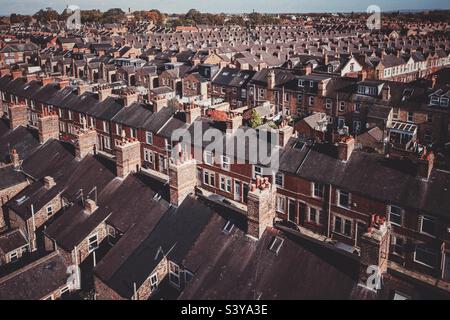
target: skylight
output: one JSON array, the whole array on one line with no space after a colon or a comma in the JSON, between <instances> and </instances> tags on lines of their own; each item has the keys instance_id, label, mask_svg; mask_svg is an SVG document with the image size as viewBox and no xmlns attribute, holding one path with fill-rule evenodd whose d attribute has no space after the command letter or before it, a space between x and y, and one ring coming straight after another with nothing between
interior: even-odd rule
<instances>
[{"instance_id":1,"label":"skylight","mask_svg":"<svg viewBox=\"0 0 450 320\"><path fill-rule=\"evenodd\" d=\"M274 252L277 256L284 242L284 238L283 240L281 237L275 236L269 249L269 250L273 252Z\"/></svg>"},{"instance_id":2,"label":"skylight","mask_svg":"<svg viewBox=\"0 0 450 320\"><path fill-rule=\"evenodd\" d=\"M24 196L20 197L22 198L16 199L16 204L19 205L23 204L26 200L28 200L29 197L25 195Z\"/></svg>"},{"instance_id":3,"label":"skylight","mask_svg":"<svg viewBox=\"0 0 450 320\"><path fill-rule=\"evenodd\" d=\"M230 234L234 227L234 225L231 221L227 221L227 222L224 227L223 226L222 232L228 235L229 234Z\"/></svg>"}]
</instances>

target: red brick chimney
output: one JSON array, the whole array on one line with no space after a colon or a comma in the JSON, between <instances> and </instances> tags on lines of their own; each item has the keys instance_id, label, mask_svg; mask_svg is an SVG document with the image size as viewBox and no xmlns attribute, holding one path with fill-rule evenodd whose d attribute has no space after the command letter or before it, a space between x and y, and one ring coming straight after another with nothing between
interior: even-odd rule
<instances>
[{"instance_id":1,"label":"red brick chimney","mask_svg":"<svg viewBox=\"0 0 450 320\"><path fill-rule=\"evenodd\" d=\"M355 143L355 139L351 136L346 136L342 138L341 138L339 142L338 143L338 159L342 161L348 161L354 149Z\"/></svg>"},{"instance_id":2,"label":"red brick chimney","mask_svg":"<svg viewBox=\"0 0 450 320\"><path fill-rule=\"evenodd\" d=\"M58 85L60 89L62 89L68 86L70 82L68 78L61 78L57 79L58 81Z\"/></svg>"},{"instance_id":3,"label":"red brick chimney","mask_svg":"<svg viewBox=\"0 0 450 320\"><path fill-rule=\"evenodd\" d=\"M28 113L27 108L25 105L21 104L14 104L9 106L9 118L10 128L13 130L19 126L27 126L28 122Z\"/></svg>"},{"instance_id":4,"label":"red brick chimney","mask_svg":"<svg viewBox=\"0 0 450 320\"><path fill-rule=\"evenodd\" d=\"M19 168L20 164L20 159L19 154L18 154L16 149L12 149L10 153L10 159L12 164L15 169Z\"/></svg>"},{"instance_id":5,"label":"red brick chimney","mask_svg":"<svg viewBox=\"0 0 450 320\"><path fill-rule=\"evenodd\" d=\"M100 102L104 101L104 100L112 94L112 87L105 85L106 86L99 87L98 91L99 101Z\"/></svg>"},{"instance_id":6,"label":"red brick chimney","mask_svg":"<svg viewBox=\"0 0 450 320\"><path fill-rule=\"evenodd\" d=\"M262 235L267 227L272 227L276 215L275 210L276 192L276 188L269 183L268 178L263 178L257 177L256 183L252 184L248 194L247 213L247 221L248 225L247 234L252 237L259 239Z\"/></svg>"},{"instance_id":7,"label":"red brick chimney","mask_svg":"<svg viewBox=\"0 0 450 320\"><path fill-rule=\"evenodd\" d=\"M279 140L279 145L283 147L285 146L294 133L294 129L293 127L288 125L286 120L283 120L278 130Z\"/></svg>"},{"instance_id":8,"label":"red brick chimney","mask_svg":"<svg viewBox=\"0 0 450 320\"><path fill-rule=\"evenodd\" d=\"M199 106L192 104L188 105L185 105L186 122L187 124L191 124L199 117L201 117L202 113L201 109Z\"/></svg>"},{"instance_id":9,"label":"red brick chimney","mask_svg":"<svg viewBox=\"0 0 450 320\"><path fill-rule=\"evenodd\" d=\"M22 70L16 70L12 72L12 78L15 79L16 79L23 76L23 74Z\"/></svg>"},{"instance_id":10,"label":"red brick chimney","mask_svg":"<svg viewBox=\"0 0 450 320\"><path fill-rule=\"evenodd\" d=\"M170 159L169 170L170 203L174 206L177 207L182 203L189 194L194 193L196 185L197 180L196 173L196 161L189 155L179 150L178 156L176 159L172 158ZM178 149L180 149L180 145L178 145Z\"/></svg>"},{"instance_id":11,"label":"red brick chimney","mask_svg":"<svg viewBox=\"0 0 450 320\"><path fill-rule=\"evenodd\" d=\"M2 68L0 71L0 77L2 77L6 75L10 75L10 69L8 68Z\"/></svg>"},{"instance_id":12,"label":"red brick chimney","mask_svg":"<svg viewBox=\"0 0 450 320\"><path fill-rule=\"evenodd\" d=\"M27 74L26 77L26 81L27 83L33 81L33 80L37 80L37 75L35 74Z\"/></svg>"},{"instance_id":13,"label":"red brick chimney","mask_svg":"<svg viewBox=\"0 0 450 320\"><path fill-rule=\"evenodd\" d=\"M391 89L389 85L384 85L382 89L382 100L385 101L389 101L391 98Z\"/></svg>"},{"instance_id":14,"label":"red brick chimney","mask_svg":"<svg viewBox=\"0 0 450 320\"><path fill-rule=\"evenodd\" d=\"M49 76L46 76L48 77L45 77L41 79L42 85L43 86L45 86L49 84L54 82L55 81L53 77Z\"/></svg>"},{"instance_id":15,"label":"red brick chimney","mask_svg":"<svg viewBox=\"0 0 450 320\"><path fill-rule=\"evenodd\" d=\"M117 172L117 176L122 178L126 178L130 173L140 171L141 161L141 149L140 142L136 139L124 139L115 146L116 164Z\"/></svg>"},{"instance_id":16,"label":"red brick chimney","mask_svg":"<svg viewBox=\"0 0 450 320\"><path fill-rule=\"evenodd\" d=\"M138 92L137 92L133 90L127 90L122 93L122 95L123 103L124 107L128 107L132 105L133 103L138 102L138 96L139 98Z\"/></svg>"},{"instance_id":17,"label":"red brick chimney","mask_svg":"<svg viewBox=\"0 0 450 320\"><path fill-rule=\"evenodd\" d=\"M433 152L434 151L427 152L426 147L421 157L416 161L417 165L417 176L426 180L430 177L432 170L434 166L435 156Z\"/></svg>"},{"instance_id":18,"label":"red brick chimney","mask_svg":"<svg viewBox=\"0 0 450 320\"><path fill-rule=\"evenodd\" d=\"M59 118L57 113L53 112L47 112L45 108L40 116L38 120L39 136L40 143L42 144L51 139L59 139Z\"/></svg>"},{"instance_id":19,"label":"red brick chimney","mask_svg":"<svg viewBox=\"0 0 450 320\"><path fill-rule=\"evenodd\" d=\"M372 215L370 224L367 232L362 235L360 242L361 254L360 281L365 284L370 285L375 283L368 283L369 277L373 275L375 270L370 270L369 267L373 266L377 268L378 274L381 278L382 274L386 273L387 269L390 240L390 227L385 217L383 217L376 215Z\"/></svg>"},{"instance_id":20,"label":"red brick chimney","mask_svg":"<svg viewBox=\"0 0 450 320\"><path fill-rule=\"evenodd\" d=\"M88 214L90 215L98 209L98 207L95 201L91 199L87 199L85 200L84 201L84 211Z\"/></svg>"}]
</instances>

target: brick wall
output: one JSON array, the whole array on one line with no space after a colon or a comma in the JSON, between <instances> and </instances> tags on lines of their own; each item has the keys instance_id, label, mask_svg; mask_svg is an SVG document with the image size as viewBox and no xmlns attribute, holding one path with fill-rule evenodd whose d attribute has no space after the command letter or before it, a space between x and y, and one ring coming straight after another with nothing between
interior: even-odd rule
<instances>
[{"instance_id":1,"label":"brick wall","mask_svg":"<svg viewBox=\"0 0 450 320\"><path fill-rule=\"evenodd\" d=\"M28 180L8 188L0 191L0 230L5 227L6 221L5 213L4 213L3 209L3 205L27 186L28 186Z\"/></svg>"}]
</instances>

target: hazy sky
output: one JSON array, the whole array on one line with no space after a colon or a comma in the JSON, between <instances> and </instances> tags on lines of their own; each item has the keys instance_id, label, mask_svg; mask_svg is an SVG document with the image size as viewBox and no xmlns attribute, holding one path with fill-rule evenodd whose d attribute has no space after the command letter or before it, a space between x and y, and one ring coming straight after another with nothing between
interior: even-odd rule
<instances>
[{"instance_id":1,"label":"hazy sky","mask_svg":"<svg viewBox=\"0 0 450 320\"><path fill-rule=\"evenodd\" d=\"M423 1L412 0L408 1L402 0L318 0L214 0L128 0L126 1L120 0L29 0L0 0L0 14L21 13L29 14L35 12L41 8L51 7L61 12L68 5L74 4L79 6L83 9L88 9L97 8L103 10L114 7L120 7L127 10L130 6L132 10L145 9L151 9L155 8L168 13L179 13L185 12L191 8L198 9L203 12L224 12L228 13L241 12L250 12L253 10L260 12L326 12L349 11L365 11L369 5L379 5L381 9L386 11L407 9L411 10L422 9L450 9L450 1L446 0L433 0Z\"/></svg>"}]
</instances>

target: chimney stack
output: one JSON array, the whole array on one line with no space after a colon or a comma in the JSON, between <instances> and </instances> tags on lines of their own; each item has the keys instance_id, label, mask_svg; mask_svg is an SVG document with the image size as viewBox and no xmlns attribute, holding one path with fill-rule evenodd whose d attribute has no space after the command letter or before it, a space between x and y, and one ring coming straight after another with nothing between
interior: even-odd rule
<instances>
[{"instance_id":1,"label":"chimney stack","mask_svg":"<svg viewBox=\"0 0 450 320\"><path fill-rule=\"evenodd\" d=\"M192 104L188 105L185 105L185 110L186 122L187 124L191 124L194 123L197 118L201 117L202 113L202 111L200 107L196 105Z\"/></svg>"},{"instance_id":2,"label":"chimney stack","mask_svg":"<svg viewBox=\"0 0 450 320\"><path fill-rule=\"evenodd\" d=\"M26 81L27 83L33 81L33 80L37 80L37 78L36 74L27 74L26 77Z\"/></svg>"},{"instance_id":3,"label":"chimney stack","mask_svg":"<svg viewBox=\"0 0 450 320\"><path fill-rule=\"evenodd\" d=\"M270 184L267 177L265 178L257 177L256 183L252 184L248 194L247 213L247 224L248 222L247 235L257 239L261 238L261 237L267 227L272 227L276 215L275 211L276 191L276 187Z\"/></svg>"},{"instance_id":4,"label":"chimney stack","mask_svg":"<svg viewBox=\"0 0 450 320\"><path fill-rule=\"evenodd\" d=\"M49 176L45 176L43 180L45 188L48 190L52 188L56 185L56 183L53 177Z\"/></svg>"},{"instance_id":5,"label":"chimney stack","mask_svg":"<svg viewBox=\"0 0 450 320\"><path fill-rule=\"evenodd\" d=\"M338 159L342 161L347 161L349 160L354 149L355 143L355 139L351 136L343 136L338 143Z\"/></svg>"},{"instance_id":6,"label":"chimney stack","mask_svg":"<svg viewBox=\"0 0 450 320\"><path fill-rule=\"evenodd\" d=\"M293 136L294 132L294 128L286 123L286 120L283 120L281 126L278 130L279 140L279 146L284 147L292 136Z\"/></svg>"},{"instance_id":7,"label":"chimney stack","mask_svg":"<svg viewBox=\"0 0 450 320\"><path fill-rule=\"evenodd\" d=\"M384 87L383 85L382 92L382 100L385 101L389 101L391 98L391 89L389 85L385 85Z\"/></svg>"},{"instance_id":8,"label":"chimney stack","mask_svg":"<svg viewBox=\"0 0 450 320\"><path fill-rule=\"evenodd\" d=\"M170 160L169 169L170 202L173 206L178 207L184 200L188 195L195 192L196 182L197 182L196 171L196 162L191 156L180 150L181 148L179 143L176 147L179 149L178 153L177 158L172 157Z\"/></svg>"},{"instance_id":9,"label":"chimney stack","mask_svg":"<svg viewBox=\"0 0 450 320\"><path fill-rule=\"evenodd\" d=\"M435 156L433 152L434 151L427 152L426 147L421 157L417 161L417 176L423 179L428 180L431 174L432 170L434 166Z\"/></svg>"},{"instance_id":10,"label":"chimney stack","mask_svg":"<svg viewBox=\"0 0 450 320\"><path fill-rule=\"evenodd\" d=\"M21 126L27 126L28 122L28 113L27 108L25 105L21 104L14 104L9 106L9 120L10 128L13 130L18 127Z\"/></svg>"},{"instance_id":11,"label":"chimney stack","mask_svg":"<svg viewBox=\"0 0 450 320\"><path fill-rule=\"evenodd\" d=\"M432 89L435 89L437 83L438 77L437 75L433 75L431 80L432 82Z\"/></svg>"},{"instance_id":12,"label":"chimney stack","mask_svg":"<svg viewBox=\"0 0 450 320\"><path fill-rule=\"evenodd\" d=\"M98 92L99 102L101 102L103 101L112 94L112 88L110 86L106 85L104 86L99 87Z\"/></svg>"},{"instance_id":13,"label":"chimney stack","mask_svg":"<svg viewBox=\"0 0 450 320\"><path fill-rule=\"evenodd\" d=\"M369 267L374 266L379 269L377 273L381 281L381 275L386 273L388 260L390 240L390 227L385 217L383 217L376 215L372 215L370 225L367 232L362 235L360 242L361 253L360 282L366 284L368 280L369 276L373 275L374 270L370 270Z\"/></svg>"},{"instance_id":14,"label":"chimney stack","mask_svg":"<svg viewBox=\"0 0 450 320\"><path fill-rule=\"evenodd\" d=\"M16 70L12 72L12 77L14 81L16 79L23 76L23 74L22 70Z\"/></svg>"},{"instance_id":15,"label":"chimney stack","mask_svg":"<svg viewBox=\"0 0 450 320\"><path fill-rule=\"evenodd\" d=\"M127 90L122 93L122 95L123 103L124 107L128 107L132 105L134 103L138 101L138 92L137 92L133 90Z\"/></svg>"},{"instance_id":16,"label":"chimney stack","mask_svg":"<svg viewBox=\"0 0 450 320\"><path fill-rule=\"evenodd\" d=\"M141 146L139 140L132 138L134 139L125 139L118 143L115 147L116 160L117 176L122 178L126 178L130 173L139 171L141 164Z\"/></svg>"},{"instance_id":17,"label":"chimney stack","mask_svg":"<svg viewBox=\"0 0 450 320\"><path fill-rule=\"evenodd\" d=\"M57 113L53 112L49 112L45 109L43 109L43 113L39 116L38 122L39 134L39 139L41 144L45 143L48 139L59 139L59 118Z\"/></svg>"},{"instance_id":18,"label":"chimney stack","mask_svg":"<svg viewBox=\"0 0 450 320\"><path fill-rule=\"evenodd\" d=\"M241 126L242 126L243 118L241 115L230 115L226 121L227 132L228 131L232 133L235 133L237 129Z\"/></svg>"},{"instance_id":19,"label":"chimney stack","mask_svg":"<svg viewBox=\"0 0 450 320\"><path fill-rule=\"evenodd\" d=\"M274 70L269 70L268 74L267 75L267 86L268 90L273 90L275 87L276 82L276 78Z\"/></svg>"},{"instance_id":20,"label":"chimney stack","mask_svg":"<svg viewBox=\"0 0 450 320\"><path fill-rule=\"evenodd\" d=\"M42 84L42 86L45 86L49 84L54 82L54 78L50 76L45 76L47 77L43 77L41 80Z\"/></svg>"},{"instance_id":21,"label":"chimney stack","mask_svg":"<svg viewBox=\"0 0 450 320\"><path fill-rule=\"evenodd\" d=\"M16 149L12 149L10 153L10 159L13 166L16 169L20 167L20 159L19 154L18 154Z\"/></svg>"},{"instance_id":22,"label":"chimney stack","mask_svg":"<svg viewBox=\"0 0 450 320\"><path fill-rule=\"evenodd\" d=\"M76 139L75 152L75 156L77 160L82 160L86 155L95 153L97 140L97 134L96 130L92 128L82 129L78 130L75 134Z\"/></svg>"},{"instance_id":23,"label":"chimney stack","mask_svg":"<svg viewBox=\"0 0 450 320\"><path fill-rule=\"evenodd\" d=\"M84 202L84 211L89 215L96 211L98 207L95 201L91 199L86 199Z\"/></svg>"}]
</instances>

